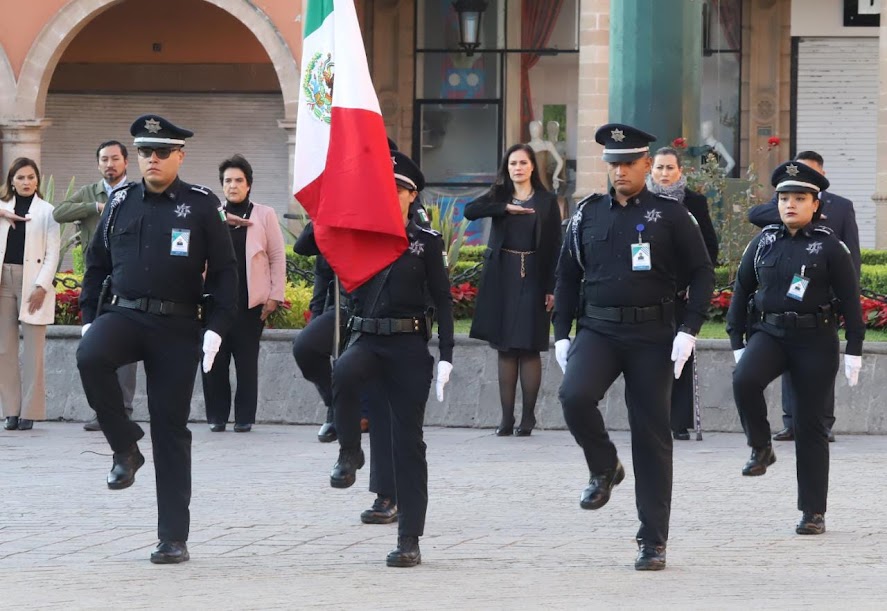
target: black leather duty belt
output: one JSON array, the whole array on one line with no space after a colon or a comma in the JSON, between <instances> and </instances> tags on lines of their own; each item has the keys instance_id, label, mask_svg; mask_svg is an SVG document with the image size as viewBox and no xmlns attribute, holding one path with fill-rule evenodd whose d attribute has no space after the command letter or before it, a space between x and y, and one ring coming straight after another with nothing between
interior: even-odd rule
<instances>
[{"instance_id":1,"label":"black leather duty belt","mask_svg":"<svg viewBox=\"0 0 887 611\"><path fill-rule=\"evenodd\" d=\"M611 322L626 323L638 323L663 320L670 320L673 316L673 302L658 305L645 307L603 307L585 304L584 309L584 315L589 318Z\"/></svg>"},{"instance_id":2,"label":"black leather duty belt","mask_svg":"<svg viewBox=\"0 0 887 611\"><path fill-rule=\"evenodd\" d=\"M416 317L400 319L392 318L365 318L354 316L348 322L348 329L356 332L379 335L389 335L407 333L424 333L425 329L425 319Z\"/></svg>"},{"instance_id":3,"label":"black leather duty belt","mask_svg":"<svg viewBox=\"0 0 887 611\"><path fill-rule=\"evenodd\" d=\"M199 306L195 304L186 304L145 297L137 299L126 299L113 294L108 302L112 305L127 309L134 310L157 315L190 318L198 319L199 313Z\"/></svg>"},{"instance_id":4,"label":"black leather duty belt","mask_svg":"<svg viewBox=\"0 0 887 611\"><path fill-rule=\"evenodd\" d=\"M833 317L828 313L816 313L800 314L791 311L782 313L764 313L762 320L766 323L778 327L784 328L807 329L828 326L833 323Z\"/></svg>"}]
</instances>

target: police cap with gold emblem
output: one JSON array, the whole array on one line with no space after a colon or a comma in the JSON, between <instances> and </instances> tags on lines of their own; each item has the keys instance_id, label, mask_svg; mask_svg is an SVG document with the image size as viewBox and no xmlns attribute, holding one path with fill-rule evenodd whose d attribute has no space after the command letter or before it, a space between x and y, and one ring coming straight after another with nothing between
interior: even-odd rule
<instances>
[{"instance_id":1,"label":"police cap with gold emblem","mask_svg":"<svg viewBox=\"0 0 887 611\"><path fill-rule=\"evenodd\" d=\"M184 146L186 139L193 136L193 132L179 127L158 115L149 114L140 117L134 121L129 131L134 138L134 146L154 148Z\"/></svg>"},{"instance_id":2,"label":"police cap with gold emblem","mask_svg":"<svg viewBox=\"0 0 887 611\"><path fill-rule=\"evenodd\" d=\"M656 136L631 126L618 123L612 123L601 126L595 133L595 141L604 146L602 158L605 162L611 163L628 162L649 155L650 143L656 141Z\"/></svg>"},{"instance_id":3,"label":"police cap with gold emblem","mask_svg":"<svg viewBox=\"0 0 887 611\"><path fill-rule=\"evenodd\" d=\"M407 156L399 151L394 150L390 151L393 163L394 178L397 185L412 191L423 191L425 184L425 179L423 174L416 164Z\"/></svg>"},{"instance_id":4,"label":"police cap with gold emblem","mask_svg":"<svg viewBox=\"0 0 887 611\"><path fill-rule=\"evenodd\" d=\"M777 167L772 174L771 183L777 192L792 192L811 193L817 195L828 188L830 184L826 177L811 167L799 161L789 161Z\"/></svg>"}]
</instances>

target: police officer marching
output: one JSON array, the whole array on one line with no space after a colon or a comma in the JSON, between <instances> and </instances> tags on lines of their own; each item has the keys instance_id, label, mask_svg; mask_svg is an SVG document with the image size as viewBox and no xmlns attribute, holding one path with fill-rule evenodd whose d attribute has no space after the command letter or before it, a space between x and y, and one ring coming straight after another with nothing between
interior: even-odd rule
<instances>
[{"instance_id":1,"label":"police officer marching","mask_svg":"<svg viewBox=\"0 0 887 611\"><path fill-rule=\"evenodd\" d=\"M194 383L201 350L201 294L210 293L213 305L205 314L203 340L203 371L209 371L222 340L236 313L237 263L219 198L203 186L186 184L177 175L185 156L183 148L191 133L154 114L139 117L131 126L143 181L127 183L112 193L86 256L86 268L80 300L84 324L76 358L86 396L114 453L113 466L107 478L108 488L116 490L130 487L145 460L136 443L145 434L139 425L127 419L116 371L122 364L144 361L157 490L159 546L151 555L151 562L163 565L188 561L189 507L191 492L191 433L187 426Z\"/></svg>"},{"instance_id":2,"label":"police officer marching","mask_svg":"<svg viewBox=\"0 0 887 611\"><path fill-rule=\"evenodd\" d=\"M713 271L701 233L687 209L668 198L653 194L645 188L645 178L651 167L649 145L656 137L633 127L614 123L600 127L594 139L604 146L603 159L607 163L611 188L608 194L587 197L569 223L558 264L554 314L556 359L566 374L559 392L567 425L584 452L591 477L581 496L580 505L583 509L599 509L609 501L612 489L626 477L597 405L619 374L624 374L626 403L629 411L637 509L641 525L636 537L639 549L635 564L637 570L665 569L672 486L672 438L670 424L670 396L673 379L678 377L695 347L695 336L703 323L714 282ZM678 332L675 336L674 305L678 278L689 279L689 298ZM568 338L574 319L578 319L575 341Z\"/></svg>"},{"instance_id":3,"label":"police officer marching","mask_svg":"<svg viewBox=\"0 0 887 611\"><path fill-rule=\"evenodd\" d=\"M777 376L789 371L796 400L793 421L797 462L798 508L803 514L795 530L799 534L820 534L824 533L829 471L828 429L825 421L839 365L839 346L834 298L840 300L846 328L845 375L851 387L858 381L865 328L862 318L857 277L848 248L828 228L817 224L821 212L819 194L830 186L827 178L803 163L786 162L773 171L771 182L776 189L781 223L768 225L749 243L740 264L727 317L727 329L737 364L733 377L734 397L752 454L741 473L746 476L762 476L776 460L771 444L764 390Z\"/></svg>"},{"instance_id":4,"label":"police officer marching","mask_svg":"<svg viewBox=\"0 0 887 611\"><path fill-rule=\"evenodd\" d=\"M436 397L441 400L452 369L453 333L452 300L444 256L444 245L439 233L420 227L407 217L409 209L424 184L424 178L418 167L404 154L393 150L394 174L409 246L390 266L353 291L354 316L350 317L348 346L338 360L333 371L333 406L340 449L339 458L330 475L331 487L346 488L354 484L357 470L364 465L359 422L360 396L375 383L382 387L382 400L389 405L398 509L398 547L387 555L386 564L393 567L411 567L421 563L419 537L423 535L428 500L426 449L422 430L426 402L432 379L433 359L426 346L431 333L431 320L427 307L428 294L437 309L440 357L437 369Z\"/></svg>"}]
</instances>

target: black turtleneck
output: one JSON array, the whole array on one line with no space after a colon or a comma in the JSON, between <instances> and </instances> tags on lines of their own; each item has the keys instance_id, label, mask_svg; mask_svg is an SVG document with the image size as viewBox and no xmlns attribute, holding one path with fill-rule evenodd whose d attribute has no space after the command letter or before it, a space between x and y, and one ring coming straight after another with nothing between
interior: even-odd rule
<instances>
[{"instance_id":1,"label":"black turtleneck","mask_svg":"<svg viewBox=\"0 0 887 611\"><path fill-rule=\"evenodd\" d=\"M246 269L247 265L245 248L246 242L247 227L229 226L231 238L238 264L238 304L239 312L244 314L248 309L248 288L246 274ZM251 211L251 205L248 197L242 202L235 204L226 201L225 208L226 212L243 218L249 218Z\"/></svg>"},{"instance_id":2,"label":"black turtleneck","mask_svg":"<svg viewBox=\"0 0 887 611\"><path fill-rule=\"evenodd\" d=\"M7 241L3 264L23 264L23 256L24 252L26 229L29 222L15 222L15 227L10 227L7 236ZM30 207L34 197L33 193L31 196L23 197L19 195L15 195L15 205L14 212L17 216L24 217L29 213Z\"/></svg>"}]
</instances>

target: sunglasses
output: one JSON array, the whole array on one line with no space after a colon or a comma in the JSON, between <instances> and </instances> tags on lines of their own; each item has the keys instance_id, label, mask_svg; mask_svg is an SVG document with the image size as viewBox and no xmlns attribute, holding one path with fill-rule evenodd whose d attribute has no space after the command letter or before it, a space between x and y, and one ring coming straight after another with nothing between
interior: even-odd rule
<instances>
[{"instance_id":1,"label":"sunglasses","mask_svg":"<svg viewBox=\"0 0 887 611\"><path fill-rule=\"evenodd\" d=\"M181 147L162 147L158 148L146 147L138 147L137 151L139 156L145 159L151 159L152 154L156 154L157 158L161 160L165 160L168 159L173 151L177 151L181 149Z\"/></svg>"}]
</instances>

